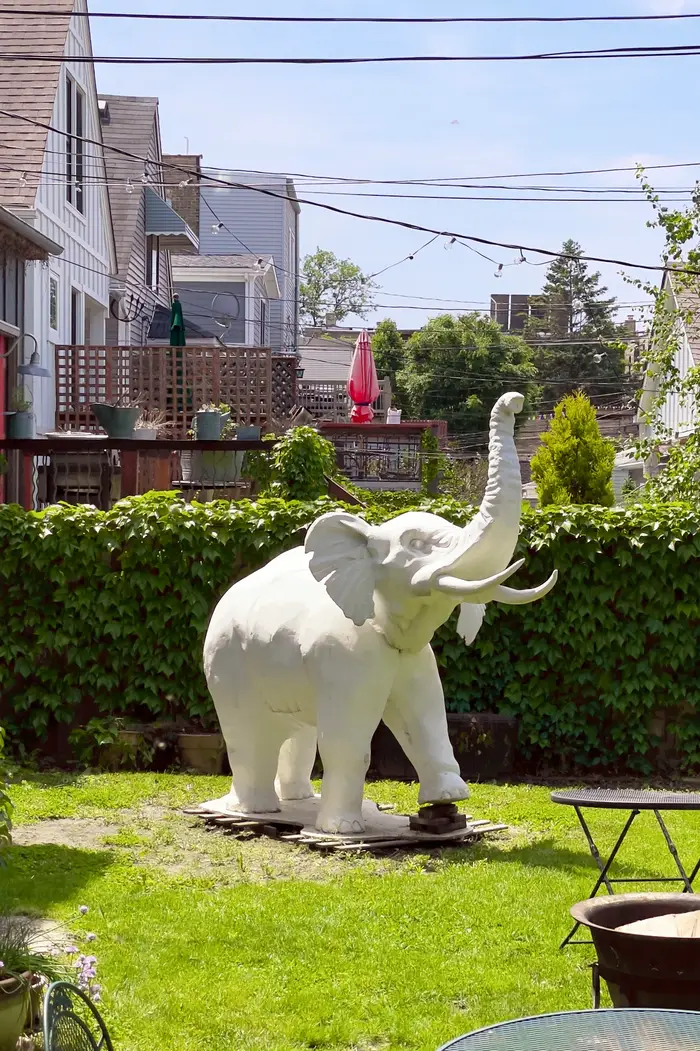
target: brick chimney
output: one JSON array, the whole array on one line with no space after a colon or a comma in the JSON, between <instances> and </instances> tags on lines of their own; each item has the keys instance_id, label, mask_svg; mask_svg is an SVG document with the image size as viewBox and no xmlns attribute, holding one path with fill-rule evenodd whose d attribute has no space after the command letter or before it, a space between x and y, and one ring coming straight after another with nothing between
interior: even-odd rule
<instances>
[{"instance_id":1,"label":"brick chimney","mask_svg":"<svg viewBox=\"0 0 700 1051\"><path fill-rule=\"evenodd\" d=\"M163 154L163 178L166 198L175 210L186 222L199 238L200 183L201 179L201 155L173 155ZM189 184L179 185L189 179ZM171 168L166 165L174 165L178 167Z\"/></svg>"}]
</instances>

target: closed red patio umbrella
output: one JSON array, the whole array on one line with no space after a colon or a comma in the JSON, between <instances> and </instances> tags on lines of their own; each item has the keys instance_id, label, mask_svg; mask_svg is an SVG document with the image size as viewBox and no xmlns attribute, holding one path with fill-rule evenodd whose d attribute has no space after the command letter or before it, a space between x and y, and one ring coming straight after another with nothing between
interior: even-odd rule
<instances>
[{"instance_id":1,"label":"closed red patio umbrella","mask_svg":"<svg viewBox=\"0 0 700 1051\"><path fill-rule=\"evenodd\" d=\"M351 415L351 423L370 423L374 417L372 403L379 397L380 389L370 339L366 330L363 330L358 337L350 368L347 388L349 397L353 403Z\"/></svg>"}]
</instances>

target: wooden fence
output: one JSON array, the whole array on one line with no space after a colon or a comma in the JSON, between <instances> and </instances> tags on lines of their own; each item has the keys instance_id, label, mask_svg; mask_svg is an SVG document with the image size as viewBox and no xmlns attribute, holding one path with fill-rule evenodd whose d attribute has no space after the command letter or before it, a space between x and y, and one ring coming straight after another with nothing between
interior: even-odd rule
<instances>
[{"instance_id":1,"label":"wooden fence","mask_svg":"<svg viewBox=\"0 0 700 1051\"><path fill-rule=\"evenodd\" d=\"M170 436L184 439L196 411L205 403L224 403L230 406L232 418L242 425L265 426L272 417L272 375L270 348L191 346L179 348L158 346L138 347L118 346L56 346L56 427L62 429L95 431L99 427L90 406L98 402L127 404L136 401L146 410L160 410L168 418Z\"/></svg>"}]
</instances>

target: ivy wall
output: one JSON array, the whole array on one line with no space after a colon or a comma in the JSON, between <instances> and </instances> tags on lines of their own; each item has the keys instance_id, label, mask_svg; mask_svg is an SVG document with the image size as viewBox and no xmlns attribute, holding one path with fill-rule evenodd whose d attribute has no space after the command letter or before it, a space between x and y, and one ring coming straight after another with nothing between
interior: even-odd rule
<instances>
[{"instance_id":1,"label":"ivy wall","mask_svg":"<svg viewBox=\"0 0 700 1051\"><path fill-rule=\"evenodd\" d=\"M162 493L123 501L110 512L61 504L39 514L0 505L0 721L6 725L9 739L30 749L101 712L142 720L169 718L213 725L213 715L201 669L201 646L208 618L217 599L231 583L299 541L311 520L336 505L327 500L307 503L261 500L256 503L185 505ZM481 632L472 647L465 647L447 624L434 640L450 709L502 711L520 716L520 752L527 761L571 769L575 767L649 771L657 760L662 731L674 734L683 770L700 768L700 515L681 504L617 511L588 507L523 512L521 547L527 563L512 583L521 588L543 581L556 566L561 577L550 597L526 607L490 606ZM398 512L403 501L394 496L370 505L364 515L377 523ZM471 512L462 505L438 499L424 506L462 524Z\"/></svg>"}]
</instances>

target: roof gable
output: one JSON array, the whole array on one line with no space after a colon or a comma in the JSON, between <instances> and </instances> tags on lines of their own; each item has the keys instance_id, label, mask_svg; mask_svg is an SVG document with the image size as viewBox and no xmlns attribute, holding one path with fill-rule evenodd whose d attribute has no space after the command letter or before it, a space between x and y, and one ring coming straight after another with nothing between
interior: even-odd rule
<instances>
[{"instance_id":1,"label":"roof gable","mask_svg":"<svg viewBox=\"0 0 700 1051\"><path fill-rule=\"evenodd\" d=\"M48 19L39 12L46 7L45 0L3 0L0 16L0 40L6 53L64 54L74 0L52 0L51 8L62 14ZM0 138L3 153L13 168L26 165L25 181L21 181L21 172L9 173L9 178L0 185L0 204L15 207L33 207L44 157L47 129L0 113ZM61 68L58 62L0 62L0 109L15 113L47 125L51 122ZM37 14L16 14L15 10L25 10L37 8ZM12 173L17 175L16 187L12 185ZM11 164L16 154L18 164Z\"/></svg>"}]
</instances>

